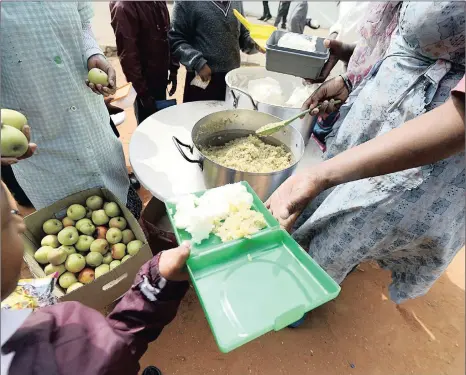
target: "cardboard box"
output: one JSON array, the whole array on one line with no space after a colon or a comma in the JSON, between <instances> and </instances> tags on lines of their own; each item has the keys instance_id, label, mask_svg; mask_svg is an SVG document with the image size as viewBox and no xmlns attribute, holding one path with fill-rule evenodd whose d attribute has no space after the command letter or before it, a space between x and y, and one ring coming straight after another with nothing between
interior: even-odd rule
<instances>
[{"instance_id":1,"label":"cardboard box","mask_svg":"<svg viewBox=\"0 0 466 375\"><path fill-rule=\"evenodd\" d=\"M136 219L126 207L116 197L113 193L106 189L94 188L74 194L28 216L24 219L27 229L23 236L25 247L24 259L34 277L38 278L46 276L42 267L34 258L34 253L40 246L40 241L45 235L42 229L43 223L47 220L53 218L61 219L66 216L66 211L69 206L76 203L84 205L87 198L93 195L100 195L104 200L116 202L120 207L122 214L127 221L129 228L134 232L136 239L140 240L145 244L137 254L118 267L88 284L68 294L57 285L54 292L60 301L78 301L90 307L100 310L122 296L130 287L140 267L153 256L143 232Z\"/></svg>"}]
</instances>

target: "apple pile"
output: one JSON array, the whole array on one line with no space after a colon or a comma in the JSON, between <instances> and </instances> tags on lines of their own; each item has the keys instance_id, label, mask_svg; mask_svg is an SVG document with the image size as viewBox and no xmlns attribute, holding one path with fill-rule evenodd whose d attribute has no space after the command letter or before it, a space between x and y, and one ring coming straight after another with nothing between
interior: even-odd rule
<instances>
[{"instance_id":1,"label":"apple pile","mask_svg":"<svg viewBox=\"0 0 466 375\"><path fill-rule=\"evenodd\" d=\"M41 241L41 247L35 252L34 256L37 262L44 266L44 272L48 275L58 272L59 277L58 283L68 293L80 287L109 272L138 253L143 244L140 240L136 240L133 232L128 228L126 219L120 216L121 212L117 202L105 202L101 196L91 196L86 201L86 207L79 204L74 204L67 208L67 216L61 221L57 219L50 219L43 223L43 230L46 234Z\"/></svg>"}]
</instances>

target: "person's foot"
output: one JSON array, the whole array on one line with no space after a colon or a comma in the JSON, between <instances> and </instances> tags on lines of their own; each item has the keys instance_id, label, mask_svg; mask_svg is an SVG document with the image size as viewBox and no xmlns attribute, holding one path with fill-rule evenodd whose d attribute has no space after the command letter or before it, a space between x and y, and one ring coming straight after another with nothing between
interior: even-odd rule
<instances>
[{"instance_id":1,"label":"person's foot","mask_svg":"<svg viewBox=\"0 0 466 375\"><path fill-rule=\"evenodd\" d=\"M281 28L285 30L286 30L286 24L284 23L282 23Z\"/></svg>"},{"instance_id":2,"label":"person's foot","mask_svg":"<svg viewBox=\"0 0 466 375\"><path fill-rule=\"evenodd\" d=\"M304 314L304 316L302 318L295 322L289 325L288 328L297 328L303 324L306 318L306 314Z\"/></svg>"},{"instance_id":3,"label":"person's foot","mask_svg":"<svg viewBox=\"0 0 466 375\"><path fill-rule=\"evenodd\" d=\"M262 16L259 18L257 19L260 21L264 21L266 17L264 14L263 16Z\"/></svg>"},{"instance_id":4,"label":"person's foot","mask_svg":"<svg viewBox=\"0 0 466 375\"><path fill-rule=\"evenodd\" d=\"M307 24L310 28L315 29L319 29L320 27L320 25L318 21L316 20L310 19L312 20L308 20Z\"/></svg>"},{"instance_id":5,"label":"person's foot","mask_svg":"<svg viewBox=\"0 0 466 375\"><path fill-rule=\"evenodd\" d=\"M131 186L136 190L140 189L141 186L139 182L133 172L128 175L130 182Z\"/></svg>"},{"instance_id":6,"label":"person's foot","mask_svg":"<svg viewBox=\"0 0 466 375\"><path fill-rule=\"evenodd\" d=\"M268 15L266 15L263 20L265 22L269 21L272 17L270 14Z\"/></svg>"},{"instance_id":7,"label":"person's foot","mask_svg":"<svg viewBox=\"0 0 466 375\"><path fill-rule=\"evenodd\" d=\"M142 375L162 375L162 373L157 367L153 366L148 366L143 370Z\"/></svg>"}]
</instances>

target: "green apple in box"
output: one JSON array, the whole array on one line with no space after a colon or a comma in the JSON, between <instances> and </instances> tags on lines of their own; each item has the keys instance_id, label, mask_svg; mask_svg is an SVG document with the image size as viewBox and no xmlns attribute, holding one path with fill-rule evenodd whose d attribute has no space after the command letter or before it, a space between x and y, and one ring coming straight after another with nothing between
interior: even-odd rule
<instances>
[{"instance_id":1,"label":"green apple in box","mask_svg":"<svg viewBox=\"0 0 466 375\"><path fill-rule=\"evenodd\" d=\"M104 239L97 239L93 241L90 247L90 251L93 252L97 252L103 255L109 250L109 246L108 242Z\"/></svg>"},{"instance_id":2,"label":"green apple in box","mask_svg":"<svg viewBox=\"0 0 466 375\"><path fill-rule=\"evenodd\" d=\"M55 219L50 219L44 222L42 227L44 232L49 235L53 235L57 234L63 229L63 225L59 220Z\"/></svg>"},{"instance_id":3,"label":"green apple in box","mask_svg":"<svg viewBox=\"0 0 466 375\"><path fill-rule=\"evenodd\" d=\"M103 206L104 201L103 200L100 196L92 196L86 199L86 206L91 210L93 211L101 209Z\"/></svg>"},{"instance_id":4,"label":"green apple in box","mask_svg":"<svg viewBox=\"0 0 466 375\"><path fill-rule=\"evenodd\" d=\"M58 241L63 245L70 246L76 244L79 238L79 234L76 228L74 227L66 227L59 232L57 238L58 236Z\"/></svg>"},{"instance_id":5,"label":"green apple in box","mask_svg":"<svg viewBox=\"0 0 466 375\"><path fill-rule=\"evenodd\" d=\"M59 247L60 245L58 241L58 239L56 235L46 235L41 241L41 245L44 246L49 246L55 248Z\"/></svg>"},{"instance_id":6,"label":"green apple in box","mask_svg":"<svg viewBox=\"0 0 466 375\"><path fill-rule=\"evenodd\" d=\"M84 256L80 254L74 253L76 254L70 254L66 260L65 265L65 267L69 272L76 273L80 272L86 266L86 262Z\"/></svg>"},{"instance_id":7,"label":"green apple in box","mask_svg":"<svg viewBox=\"0 0 466 375\"><path fill-rule=\"evenodd\" d=\"M95 272L95 278L97 278L109 272L110 270L110 268L108 264L101 264L100 266L96 267Z\"/></svg>"},{"instance_id":8,"label":"green apple in box","mask_svg":"<svg viewBox=\"0 0 466 375\"><path fill-rule=\"evenodd\" d=\"M86 262L89 266L93 267L97 267L101 265L103 260L103 255L97 252L89 252L86 256Z\"/></svg>"},{"instance_id":9,"label":"green apple in box","mask_svg":"<svg viewBox=\"0 0 466 375\"><path fill-rule=\"evenodd\" d=\"M61 247L59 248L53 248L48 252L47 257L49 263L56 266L62 264L66 261L68 255Z\"/></svg>"},{"instance_id":10,"label":"green apple in box","mask_svg":"<svg viewBox=\"0 0 466 375\"><path fill-rule=\"evenodd\" d=\"M77 221L85 217L86 215L86 208L83 206L78 204L74 204L70 206L67 211L67 216L73 220Z\"/></svg>"}]
</instances>

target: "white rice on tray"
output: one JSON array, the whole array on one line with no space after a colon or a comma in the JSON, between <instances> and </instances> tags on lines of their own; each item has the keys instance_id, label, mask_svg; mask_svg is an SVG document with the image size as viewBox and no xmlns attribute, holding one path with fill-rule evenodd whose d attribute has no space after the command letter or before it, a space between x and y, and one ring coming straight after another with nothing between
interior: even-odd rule
<instances>
[{"instance_id":1,"label":"white rice on tray","mask_svg":"<svg viewBox=\"0 0 466 375\"><path fill-rule=\"evenodd\" d=\"M192 194L183 196L170 201L176 205L176 212L174 216L175 226L179 229L185 229L192 237L193 244L199 244L205 239L209 238L211 233L216 234L224 242L240 238L248 237L266 227L265 219L262 213L252 210L253 197L241 183L235 183L208 190L199 198Z\"/></svg>"},{"instance_id":2,"label":"white rice on tray","mask_svg":"<svg viewBox=\"0 0 466 375\"><path fill-rule=\"evenodd\" d=\"M279 40L277 44L279 47L297 50L299 51L314 52L316 51L316 47L317 37L306 37L301 34L293 33L285 33Z\"/></svg>"}]
</instances>

